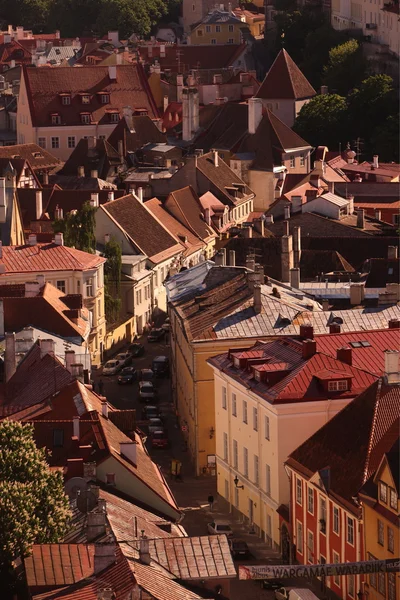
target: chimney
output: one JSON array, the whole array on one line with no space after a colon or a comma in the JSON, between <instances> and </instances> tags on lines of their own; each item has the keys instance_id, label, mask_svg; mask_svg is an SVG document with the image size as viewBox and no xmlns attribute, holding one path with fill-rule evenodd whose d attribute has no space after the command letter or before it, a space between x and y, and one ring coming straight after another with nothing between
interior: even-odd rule
<instances>
[{"instance_id":1,"label":"chimney","mask_svg":"<svg viewBox=\"0 0 400 600\"><path fill-rule=\"evenodd\" d=\"M59 246L64 246L64 240L63 233L61 232L59 232L55 234L54 240L54 244L58 245Z\"/></svg>"},{"instance_id":2,"label":"chimney","mask_svg":"<svg viewBox=\"0 0 400 600\"><path fill-rule=\"evenodd\" d=\"M115 600L115 597L114 588L108 587L104 588L99 588L97 594L97 600Z\"/></svg>"},{"instance_id":3,"label":"chimney","mask_svg":"<svg viewBox=\"0 0 400 600\"><path fill-rule=\"evenodd\" d=\"M108 418L108 405L107 401L105 401L101 403L102 405L102 413L103 417Z\"/></svg>"},{"instance_id":4,"label":"chimney","mask_svg":"<svg viewBox=\"0 0 400 600\"><path fill-rule=\"evenodd\" d=\"M36 195L36 220L38 220L41 218L43 211L42 194L42 190L36 190L35 197Z\"/></svg>"},{"instance_id":5,"label":"chimney","mask_svg":"<svg viewBox=\"0 0 400 600\"><path fill-rule=\"evenodd\" d=\"M350 303L352 306L361 305L364 299L364 285L361 283L351 283L350 286Z\"/></svg>"},{"instance_id":6,"label":"chimney","mask_svg":"<svg viewBox=\"0 0 400 600\"><path fill-rule=\"evenodd\" d=\"M98 177L98 170L96 169L92 169L90 172L90 177L93 178L97 179Z\"/></svg>"},{"instance_id":7,"label":"chimney","mask_svg":"<svg viewBox=\"0 0 400 600\"><path fill-rule=\"evenodd\" d=\"M324 311L328 311L329 309L329 299L322 299L322 310Z\"/></svg>"},{"instance_id":8,"label":"chimney","mask_svg":"<svg viewBox=\"0 0 400 600\"><path fill-rule=\"evenodd\" d=\"M35 246L37 243L37 238L36 234L29 234L28 239L28 244L31 246Z\"/></svg>"},{"instance_id":9,"label":"chimney","mask_svg":"<svg viewBox=\"0 0 400 600\"><path fill-rule=\"evenodd\" d=\"M357 212L357 228L364 229L365 227L365 213L364 209L358 209Z\"/></svg>"},{"instance_id":10,"label":"chimney","mask_svg":"<svg viewBox=\"0 0 400 600\"><path fill-rule=\"evenodd\" d=\"M213 156L214 166L217 167L219 166L219 156L218 151L214 150L213 152Z\"/></svg>"},{"instance_id":11,"label":"chimney","mask_svg":"<svg viewBox=\"0 0 400 600\"><path fill-rule=\"evenodd\" d=\"M256 314L262 313L261 312L262 308L261 287L258 283L257 285L254 285L254 310Z\"/></svg>"},{"instance_id":12,"label":"chimney","mask_svg":"<svg viewBox=\"0 0 400 600\"><path fill-rule=\"evenodd\" d=\"M400 319L393 318L388 321L388 325L389 329L400 329Z\"/></svg>"},{"instance_id":13,"label":"chimney","mask_svg":"<svg viewBox=\"0 0 400 600\"><path fill-rule=\"evenodd\" d=\"M289 221L287 220L286 219L283 223L283 235L285 236L289 236L290 232Z\"/></svg>"},{"instance_id":14,"label":"chimney","mask_svg":"<svg viewBox=\"0 0 400 600\"><path fill-rule=\"evenodd\" d=\"M229 250L229 265L232 266L236 266L235 250Z\"/></svg>"},{"instance_id":15,"label":"chimney","mask_svg":"<svg viewBox=\"0 0 400 600\"><path fill-rule=\"evenodd\" d=\"M80 438L80 417L78 416L74 416L73 419L73 437L79 440Z\"/></svg>"},{"instance_id":16,"label":"chimney","mask_svg":"<svg viewBox=\"0 0 400 600\"><path fill-rule=\"evenodd\" d=\"M5 333L5 363L4 367L5 371L5 381L8 382L16 371L16 356L15 337L15 333Z\"/></svg>"},{"instance_id":17,"label":"chimney","mask_svg":"<svg viewBox=\"0 0 400 600\"><path fill-rule=\"evenodd\" d=\"M347 199L349 202L349 213L350 215L354 213L354 195L349 195L348 194Z\"/></svg>"},{"instance_id":18,"label":"chimney","mask_svg":"<svg viewBox=\"0 0 400 600\"><path fill-rule=\"evenodd\" d=\"M78 177L85 177L85 170L84 166L78 166Z\"/></svg>"},{"instance_id":19,"label":"chimney","mask_svg":"<svg viewBox=\"0 0 400 600\"><path fill-rule=\"evenodd\" d=\"M169 100L168 95L164 95L163 100L163 112L165 113L167 109L169 104Z\"/></svg>"},{"instance_id":20,"label":"chimney","mask_svg":"<svg viewBox=\"0 0 400 600\"><path fill-rule=\"evenodd\" d=\"M290 271L290 277L289 282L290 280L290 286L298 290L300 289L300 268L296 267L298 268L291 268Z\"/></svg>"},{"instance_id":21,"label":"chimney","mask_svg":"<svg viewBox=\"0 0 400 600\"><path fill-rule=\"evenodd\" d=\"M110 234L105 234L104 237L104 243L107 244L110 242Z\"/></svg>"},{"instance_id":22,"label":"chimney","mask_svg":"<svg viewBox=\"0 0 400 600\"><path fill-rule=\"evenodd\" d=\"M244 235L245 238L252 238L252 228L251 226L247 226L242 228Z\"/></svg>"},{"instance_id":23,"label":"chimney","mask_svg":"<svg viewBox=\"0 0 400 600\"><path fill-rule=\"evenodd\" d=\"M305 339L302 343L302 358L304 359L308 359L315 355L316 351L316 341L313 339Z\"/></svg>"},{"instance_id":24,"label":"chimney","mask_svg":"<svg viewBox=\"0 0 400 600\"><path fill-rule=\"evenodd\" d=\"M300 267L301 253L301 230L299 226L295 226L293 230L293 256L294 266L296 267Z\"/></svg>"},{"instance_id":25,"label":"chimney","mask_svg":"<svg viewBox=\"0 0 400 600\"><path fill-rule=\"evenodd\" d=\"M324 85L322 85L320 89L320 94L323 95L327 95L329 91L328 88L328 86Z\"/></svg>"},{"instance_id":26,"label":"chimney","mask_svg":"<svg viewBox=\"0 0 400 600\"><path fill-rule=\"evenodd\" d=\"M359 172L355 175L354 182L360 183L362 182L362 178Z\"/></svg>"},{"instance_id":27,"label":"chimney","mask_svg":"<svg viewBox=\"0 0 400 600\"><path fill-rule=\"evenodd\" d=\"M6 195L5 182L5 178L1 177L0 180L0 223L5 223L6 221L6 214L7 202Z\"/></svg>"},{"instance_id":28,"label":"chimney","mask_svg":"<svg viewBox=\"0 0 400 600\"><path fill-rule=\"evenodd\" d=\"M341 328L340 324L336 323L332 323L331 325L330 323L329 330L330 334L338 334L341 332Z\"/></svg>"},{"instance_id":29,"label":"chimney","mask_svg":"<svg viewBox=\"0 0 400 600\"><path fill-rule=\"evenodd\" d=\"M274 222L274 218L272 214L269 214L265 215L265 223L268 224L273 224Z\"/></svg>"},{"instance_id":30,"label":"chimney","mask_svg":"<svg viewBox=\"0 0 400 600\"><path fill-rule=\"evenodd\" d=\"M290 271L294 266L293 240L292 235L284 235L281 239L281 280L284 282L290 282Z\"/></svg>"},{"instance_id":31,"label":"chimney","mask_svg":"<svg viewBox=\"0 0 400 600\"><path fill-rule=\"evenodd\" d=\"M352 364L352 348L347 346L343 346L343 347L337 349L336 356L337 360L338 360L351 366Z\"/></svg>"},{"instance_id":32,"label":"chimney","mask_svg":"<svg viewBox=\"0 0 400 600\"><path fill-rule=\"evenodd\" d=\"M218 266L223 266L224 260L224 255L223 255L220 250L219 252L217 252L214 258L215 265Z\"/></svg>"},{"instance_id":33,"label":"chimney","mask_svg":"<svg viewBox=\"0 0 400 600\"><path fill-rule=\"evenodd\" d=\"M198 90L193 87L186 87L182 89L182 139L185 141L191 141L199 128L199 97Z\"/></svg>"},{"instance_id":34,"label":"chimney","mask_svg":"<svg viewBox=\"0 0 400 600\"><path fill-rule=\"evenodd\" d=\"M109 79L112 81L116 81L117 77L117 67L114 65L109 65L108 70Z\"/></svg>"},{"instance_id":35,"label":"chimney","mask_svg":"<svg viewBox=\"0 0 400 600\"><path fill-rule=\"evenodd\" d=\"M397 260L398 256L398 250L397 246L388 246L388 259L391 260Z\"/></svg>"},{"instance_id":36,"label":"chimney","mask_svg":"<svg viewBox=\"0 0 400 600\"><path fill-rule=\"evenodd\" d=\"M335 186L333 181L329 181L328 184L328 192L334 194L335 192Z\"/></svg>"},{"instance_id":37,"label":"chimney","mask_svg":"<svg viewBox=\"0 0 400 600\"><path fill-rule=\"evenodd\" d=\"M40 355L41 359L48 354L52 355L50 356L55 356L55 343L53 339L39 339L40 353Z\"/></svg>"},{"instance_id":38,"label":"chimney","mask_svg":"<svg viewBox=\"0 0 400 600\"><path fill-rule=\"evenodd\" d=\"M75 364L71 364L71 370L70 372L73 377L83 382L83 371L84 371L82 363L73 363Z\"/></svg>"},{"instance_id":39,"label":"chimney","mask_svg":"<svg viewBox=\"0 0 400 600\"><path fill-rule=\"evenodd\" d=\"M83 465L83 478L87 481L96 480L96 470L97 472L96 466L96 462L84 462Z\"/></svg>"},{"instance_id":40,"label":"chimney","mask_svg":"<svg viewBox=\"0 0 400 600\"><path fill-rule=\"evenodd\" d=\"M90 205L91 207L96 208L99 206L99 193L97 192L93 192L92 194L91 192Z\"/></svg>"},{"instance_id":41,"label":"chimney","mask_svg":"<svg viewBox=\"0 0 400 600\"><path fill-rule=\"evenodd\" d=\"M245 265L248 270L253 271L255 270L255 259L248 255L247 257L246 255L246 260Z\"/></svg>"},{"instance_id":42,"label":"chimney","mask_svg":"<svg viewBox=\"0 0 400 600\"><path fill-rule=\"evenodd\" d=\"M307 339L312 339L314 338L314 334L313 327L311 324L304 324L300 325L300 338L304 340Z\"/></svg>"},{"instance_id":43,"label":"chimney","mask_svg":"<svg viewBox=\"0 0 400 600\"><path fill-rule=\"evenodd\" d=\"M381 210L377 209L375 209L374 215L376 220L382 221L382 217Z\"/></svg>"},{"instance_id":44,"label":"chimney","mask_svg":"<svg viewBox=\"0 0 400 600\"><path fill-rule=\"evenodd\" d=\"M25 282L25 296L26 298L35 297L39 294L40 290L40 285L38 281L31 281L29 282Z\"/></svg>"},{"instance_id":45,"label":"chimney","mask_svg":"<svg viewBox=\"0 0 400 600\"><path fill-rule=\"evenodd\" d=\"M222 254L223 259L222 266L226 266L226 247L225 249L224 247L220 249L220 253Z\"/></svg>"},{"instance_id":46,"label":"chimney","mask_svg":"<svg viewBox=\"0 0 400 600\"><path fill-rule=\"evenodd\" d=\"M261 98L253 98L248 99L248 130L249 134L255 134L259 124L262 118L262 113L263 107Z\"/></svg>"},{"instance_id":47,"label":"chimney","mask_svg":"<svg viewBox=\"0 0 400 600\"><path fill-rule=\"evenodd\" d=\"M131 462L132 464L137 465L137 446L136 442L132 441L133 442L120 442L120 454Z\"/></svg>"},{"instance_id":48,"label":"chimney","mask_svg":"<svg viewBox=\"0 0 400 600\"><path fill-rule=\"evenodd\" d=\"M264 276L264 266L260 264L256 264L255 267L255 273L256 277L255 278L255 282L258 282L261 286L262 284L263 286L265 277Z\"/></svg>"},{"instance_id":49,"label":"chimney","mask_svg":"<svg viewBox=\"0 0 400 600\"><path fill-rule=\"evenodd\" d=\"M396 384L400 383L399 362L399 354L400 354L398 350L387 350L384 352L385 356L385 377L388 384Z\"/></svg>"},{"instance_id":50,"label":"chimney","mask_svg":"<svg viewBox=\"0 0 400 600\"><path fill-rule=\"evenodd\" d=\"M95 544L94 561L94 573L97 574L105 569L110 566L116 563L116 544ZM108 588L103 588L102 592L107 589ZM103 595L103 599L105 600Z\"/></svg>"},{"instance_id":51,"label":"chimney","mask_svg":"<svg viewBox=\"0 0 400 600\"><path fill-rule=\"evenodd\" d=\"M379 167L379 157L378 155L374 155L373 158L373 165L375 169L378 169Z\"/></svg>"},{"instance_id":52,"label":"chimney","mask_svg":"<svg viewBox=\"0 0 400 600\"><path fill-rule=\"evenodd\" d=\"M112 190L110 191L108 191L107 200L109 202L114 201L114 191Z\"/></svg>"},{"instance_id":53,"label":"chimney","mask_svg":"<svg viewBox=\"0 0 400 600\"><path fill-rule=\"evenodd\" d=\"M254 226L255 228L261 236L262 237L264 237L265 232L264 231L264 227L265 227L263 218L261 218L255 221L254 222Z\"/></svg>"},{"instance_id":54,"label":"chimney","mask_svg":"<svg viewBox=\"0 0 400 600\"><path fill-rule=\"evenodd\" d=\"M286 220L290 219L291 213L290 206L285 206L284 209L284 216L285 220Z\"/></svg>"},{"instance_id":55,"label":"chimney","mask_svg":"<svg viewBox=\"0 0 400 600\"><path fill-rule=\"evenodd\" d=\"M150 565L151 560L149 550L149 540L146 538L142 537L141 539L140 537L139 559L143 564Z\"/></svg>"},{"instance_id":56,"label":"chimney","mask_svg":"<svg viewBox=\"0 0 400 600\"><path fill-rule=\"evenodd\" d=\"M63 220L63 209L61 208L57 205L55 209L54 216L55 216L55 220Z\"/></svg>"},{"instance_id":57,"label":"chimney","mask_svg":"<svg viewBox=\"0 0 400 600\"><path fill-rule=\"evenodd\" d=\"M205 208L204 211L204 215L205 221L208 226L211 226L211 209L209 208Z\"/></svg>"},{"instance_id":58,"label":"chimney","mask_svg":"<svg viewBox=\"0 0 400 600\"><path fill-rule=\"evenodd\" d=\"M72 365L75 364L75 351L71 350L67 350L65 353L65 366L68 371L72 374Z\"/></svg>"},{"instance_id":59,"label":"chimney","mask_svg":"<svg viewBox=\"0 0 400 600\"><path fill-rule=\"evenodd\" d=\"M87 525L86 534L88 542L90 542L94 540L101 535L104 535L106 532L106 504L104 499L98 499L98 506L93 510L87 514Z\"/></svg>"}]
</instances>

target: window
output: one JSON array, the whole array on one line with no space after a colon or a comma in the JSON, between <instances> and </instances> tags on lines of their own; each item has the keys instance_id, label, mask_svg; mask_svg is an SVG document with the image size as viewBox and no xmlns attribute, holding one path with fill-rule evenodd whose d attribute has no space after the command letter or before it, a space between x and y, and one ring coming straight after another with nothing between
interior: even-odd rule
<instances>
[{"instance_id":1,"label":"window","mask_svg":"<svg viewBox=\"0 0 400 600\"><path fill-rule=\"evenodd\" d=\"M228 44L234 44L234 39L233 38L229 38L228 40Z\"/></svg>"},{"instance_id":2,"label":"window","mask_svg":"<svg viewBox=\"0 0 400 600\"><path fill-rule=\"evenodd\" d=\"M253 427L254 431L258 431L258 411L257 407L253 407Z\"/></svg>"},{"instance_id":3,"label":"window","mask_svg":"<svg viewBox=\"0 0 400 600\"><path fill-rule=\"evenodd\" d=\"M68 136L68 148L75 148L76 144L76 140L75 136Z\"/></svg>"},{"instance_id":4,"label":"window","mask_svg":"<svg viewBox=\"0 0 400 600\"><path fill-rule=\"evenodd\" d=\"M290 157L290 168L294 168L295 166L295 158L292 154Z\"/></svg>"},{"instance_id":5,"label":"window","mask_svg":"<svg viewBox=\"0 0 400 600\"><path fill-rule=\"evenodd\" d=\"M142 291L140 290L139 289L136 293L136 303L137 305L141 304L142 298Z\"/></svg>"},{"instance_id":6,"label":"window","mask_svg":"<svg viewBox=\"0 0 400 600\"><path fill-rule=\"evenodd\" d=\"M101 315L101 300L98 300L98 311L97 309L98 317L102 316Z\"/></svg>"},{"instance_id":7,"label":"window","mask_svg":"<svg viewBox=\"0 0 400 600\"><path fill-rule=\"evenodd\" d=\"M348 593L351 598L354 598L355 596L355 576L353 575L349 575L348 578Z\"/></svg>"},{"instance_id":8,"label":"window","mask_svg":"<svg viewBox=\"0 0 400 600\"><path fill-rule=\"evenodd\" d=\"M197 35L198 37L202 37L203 35L203 31L202 29L198 29L197 31Z\"/></svg>"},{"instance_id":9,"label":"window","mask_svg":"<svg viewBox=\"0 0 400 600\"><path fill-rule=\"evenodd\" d=\"M254 481L256 485L259 485L259 457L256 455L254 455Z\"/></svg>"},{"instance_id":10,"label":"window","mask_svg":"<svg viewBox=\"0 0 400 600\"><path fill-rule=\"evenodd\" d=\"M116 478L115 473L106 473L106 483L109 485L115 485L116 483Z\"/></svg>"},{"instance_id":11,"label":"window","mask_svg":"<svg viewBox=\"0 0 400 600\"><path fill-rule=\"evenodd\" d=\"M101 94L101 103L104 104L108 103L110 101L110 97L109 94Z\"/></svg>"},{"instance_id":12,"label":"window","mask_svg":"<svg viewBox=\"0 0 400 600\"><path fill-rule=\"evenodd\" d=\"M270 440L270 421L269 416L265 416L265 439Z\"/></svg>"},{"instance_id":13,"label":"window","mask_svg":"<svg viewBox=\"0 0 400 600\"><path fill-rule=\"evenodd\" d=\"M396 600L396 574L394 573L388 573L388 600Z\"/></svg>"},{"instance_id":14,"label":"window","mask_svg":"<svg viewBox=\"0 0 400 600\"><path fill-rule=\"evenodd\" d=\"M378 532L378 545L379 543L382 547L384 544L384 523L380 520L378 518L377 522Z\"/></svg>"},{"instance_id":15,"label":"window","mask_svg":"<svg viewBox=\"0 0 400 600\"><path fill-rule=\"evenodd\" d=\"M58 280L57 282L56 280L56 285L57 289L64 293L66 292L66 281L64 280Z\"/></svg>"},{"instance_id":16,"label":"window","mask_svg":"<svg viewBox=\"0 0 400 600\"><path fill-rule=\"evenodd\" d=\"M326 501L324 497L320 496L319 501L319 510L320 526L320 530L324 535L326 532Z\"/></svg>"},{"instance_id":17,"label":"window","mask_svg":"<svg viewBox=\"0 0 400 600\"><path fill-rule=\"evenodd\" d=\"M337 534L339 534L340 528L339 514L339 510L337 507L333 507L333 532Z\"/></svg>"},{"instance_id":18,"label":"window","mask_svg":"<svg viewBox=\"0 0 400 600\"><path fill-rule=\"evenodd\" d=\"M271 539L272 537L272 519L270 515L267 515L267 522L266 533L268 538Z\"/></svg>"},{"instance_id":19,"label":"window","mask_svg":"<svg viewBox=\"0 0 400 600\"><path fill-rule=\"evenodd\" d=\"M296 479L296 500L297 504L302 505L302 483L301 479L297 478Z\"/></svg>"},{"instance_id":20,"label":"window","mask_svg":"<svg viewBox=\"0 0 400 600\"><path fill-rule=\"evenodd\" d=\"M211 27L210 25L206 25L206 32L209 33L211 32Z\"/></svg>"},{"instance_id":21,"label":"window","mask_svg":"<svg viewBox=\"0 0 400 600\"><path fill-rule=\"evenodd\" d=\"M224 432L223 435L223 456L225 461L228 461L228 437L227 433Z\"/></svg>"},{"instance_id":22,"label":"window","mask_svg":"<svg viewBox=\"0 0 400 600\"><path fill-rule=\"evenodd\" d=\"M369 575L369 585L375 589L377 588L377 577L376 573L374 573ZM368 553L368 560L372 561L377 560L372 554Z\"/></svg>"},{"instance_id":23,"label":"window","mask_svg":"<svg viewBox=\"0 0 400 600\"><path fill-rule=\"evenodd\" d=\"M237 415L237 399L236 394L232 394L232 415L236 417Z\"/></svg>"},{"instance_id":24,"label":"window","mask_svg":"<svg viewBox=\"0 0 400 600\"><path fill-rule=\"evenodd\" d=\"M395 510L397 511L398 498L397 493L393 488L390 488L390 507Z\"/></svg>"},{"instance_id":25,"label":"window","mask_svg":"<svg viewBox=\"0 0 400 600\"><path fill-rule=\"evenodd\" d=\"M46 138L44 137L39 137L38 140L38 144L41 148L46 149Z\"/></svg>"},{"instance_id":26,"label":"window","mask_svg":"<svg viewBox=\"0 0 400 600\"><path fill-rule=\"evenodd\" d=\"M61 119L60 115L52 115L51 117L51 121L52 125L60 125L61 123Z\"/></svg>"},{"instance_id":27,"label":"window","mask_svg":"<svg viewBox=\"0 0 400 600\"><path fill-rule=\"evenodd\" d=\"M228 28L229 32L233 32L234 31L234 27L233 25L229 25Z\"/></svg>"},{"instance_id":28,"label":"window","mask_svg":"<svg viewBox=\"0 0 400 600\"><path fill-rule=\"evenodd\" d=\"M299 554L303 554L303 529L301 521L297 521L296 534L296 541L297 551Z\"/></svg>"},{"instance_id":29,"label":"window","mask_svg":"<svg viewBox=\"0 0 400 600\"><path fill-rule=\"evenodd\" d=\"M226 387L223 386L222 389L222 408L225 410L227 410L227 392Z\"/></svg>"},{"instance_id":30,"label":"window","mask_svg":"<svg viewBox=\"0 0 400 600\"><path fill-rule=\"evenodd\" d=\"M247 403L244 399L243 402L243 422L247 424L248 422L247 407Z\"/></svg>"},{"instance_id":31,"label":"window","mask_svg":"<svg viewBox=\"0 0 400 600\"><path fill-rule=\"evenodd\" d=\"M90 102L90 96L88 95L82 95L82 104L89 104Z\"/></svg>"},{"instance_id":32,"label":"window","mask_svg":"<svg viewBox=\"0 0 400 600\"><path fill-rule=\"evenodd\" d=\"M81 123L84 124L90 124L90 114L84 113L82 113L81 116Z\"/></svg>"},{"instance_id":33,"label":"window","mask_svg":"<svg viewBox=\"0 0 400 600\"><path fill-rule=\"evenodd\" d=\"M329 381L328 384L328 391L346 391L348 388L348 384L347 380L340 380L336 381Z\"/></svg>"},{"instance_id":34,"label":"window","mask_svg":"<svg viewBox=\"0 0 400 600\"><path fill-rule=\"evenodd\" d=\"M269 464L266 464L266 485L265 490L266 488L266 493L269 497L271 494L271 469Z\"/></svg>"},{"instance_id":35,"label":"window","mask_svg":"<svg viewBox=\"0 0 400 600\"><path fill-rule=\"evenodd\" d=\"M112 112L114 113L110 113L110 122L113 123L118 123L119 121L119 113L117 112Z\"/></svg>"},{"instance_id":36,"label":"window","mask_svg":"<svg viewBox=\"0 0 400 600\"><path fill-rule=\"evenodd\" d=\"M334 551L333 552L333 562L334 564L338 564L340 563L340 559L339 554ZM339 588L340 586L340 576L336 574L334 577L334 582Z\"/></svg>"},{"instance_id":37,"label":"window","mask_svg":"<svg viewBox=\"0 0 400 600\"><path fill-rule=\"evenodd\" d=\"M354 545L354 521L351 517L347 517L347 541L349 544Z\"/></svg>"},{"instance_id":38,"label":"window","mask_svg":"<svg viewBox=\"0 0 400 600\"><path fill-rule=\"evenodd\" d=\"M51 148L54 149L58 149L60 146L59 141L59 137L51 137Z\"/></svg>"},{"instance_id":39,"label":"window","mask_svg":"<svg viewBox=\"0 0 400 600\"><path fill-rule=\"evenodd\" d=\"M71 97L69 96L62 96L62 105L70 105L71 103Z\"/></svg>"},{"instance_id":40,"label":"window","mask_svg":"<svg viewBox=\"0 0 400 600\"><path fill-rule=\"evenodd\" d=\"M77 294L80 294L81 287L81 283L80 280L77 280Z\"/></svg>"},{"instance_id":41,"label":"window","mask_svg":"<svg viewBox=\"0 0 400 600\"><path fill-rule=\"evenodd\" d=\"M89 278L86 282L86 297L91 297L94 295L93 292L93 278Z\"/></svg>"},{"instance_id":42,"label":"window","mask_svg":"<svg viewBox=\"0 0 400 600\"><path fill-rule=\"evenodd\" d=\"M314 554L314 533L309 530L308 529L307 540L307 560L310 564L311 563L313 562Z\"/></svg>"},{"instance_id":43,"label":"window","mask_svg":"<svg viewBox=\"0 0 400 600\"><path fill-rule=\"evenodd\" d=\"M221 32L221 26L220 25L216 25L216 32Z\"/></svg>"},{"instance_id":44,"label":"window","mask_svg":"<svg viewBox=\"0 0 400 600\"><path fill-rule=\"evenodd\" d=\"M390 527L388 526L387 530L388 544L388 551L391 551L389 552L394 553L394 530Z\"/></svg>"},{"instance_id":45,"label":"window","mask_svg":"<svg viewBox=\"0 0 400 600\"><path fill-rule=\"evenodd\" d=\"M53 430L53 446L56 447L63 447L64 437L64 431L61 429L57 429Z\"/></svg>"},{"instance_id":46,"label":"window","mask_svg":"<svg viewBox=\"0 0 400 600\"><path fill-rule=\"evenodd\" d=\"M385 577L385 573L383 572L379 572L378 575L378 591L381 595L385 597L386 593Z\"/></svg>"},{"instance_id":47,"label":"window","mask_svg":"<svg viewBox=\"0 0 400 600\"><path fill-rule=\"evenodd\" d=\"M243 450L243 471L245 476L248 477L248 449L244 447Z\"/></svg>"},{"instance_id":48,"label":"window","mask_svg":"<svg viewBox=\"0 0 400 600\"><path fill-rule=\"evenodd\" d=\"M212 39L211 40L211 44L215 45L217 42L218 41L214 38Z\"/></svg>"},{"instance_id":49,"label":"window","mask_svg":"<svg viewBox=\"0 0 400 600\"><path fill-rule=\"evenodd\" d=\"M235 440L233 440L233 467L236 469L238 469L238 442Z\"/></svg>"},{"instance_id":50,"label":"window","mask_svg":"<svg viewBox=\"0 0 400 600\"><path fill-rule=\"evenodd\" d=\"M314 514L314 492L313 488L309 487L308 488L308 506L307 506L309 514Z\"/></svg>"},{"instance_id":51,"label":"window","mask_svg":"<svg viewBox=\"0 0 400 600\"><path fill-rule=\"evenodd\" d=\"M380 501L385 503L386 505L387 503L388 493L388 489L386 484L382 482L380 482Z\"/></svg>"},{"instance_id":52,"label":"window","mask_svg":"<svg viewBox=\"0 0 400 600\"><path fill-rule=\"evenodd\" d=\"M300 167L304 167L305 165L305 156L306 155L302 154L300 156Z\"/></svg>"}]
</instances>

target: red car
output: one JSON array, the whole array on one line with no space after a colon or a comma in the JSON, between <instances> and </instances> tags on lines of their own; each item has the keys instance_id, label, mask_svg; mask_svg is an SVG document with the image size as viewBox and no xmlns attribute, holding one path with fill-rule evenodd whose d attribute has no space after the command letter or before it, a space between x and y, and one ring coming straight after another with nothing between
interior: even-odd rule
<instances>
[{"instance_id":1,"label":"red car","mask_svg":"<svg viewBox=\"0 0 400 600\"><path fill-rule=\"evenodd\" d=\"M154 431L152 435L151 436L151 442L152 448L168 448L169 446L169 441L166 434L164 430L160 430L158 431Z\"/></svg>"}]
</instances>

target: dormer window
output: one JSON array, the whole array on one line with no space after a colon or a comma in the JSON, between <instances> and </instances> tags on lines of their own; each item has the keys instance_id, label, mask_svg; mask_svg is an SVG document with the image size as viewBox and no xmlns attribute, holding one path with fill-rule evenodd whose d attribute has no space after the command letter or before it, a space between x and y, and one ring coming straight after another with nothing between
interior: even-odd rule
<instances>
[{"instance_id":1,"label":"dormer window","mask_svg":"<svg viewBox=\"0 0 400 600\"><path fill-rule=\"evenodd\" d=\"M380 501L386 504L387 504L388 494L388 489L386 484L382 482L381 481L379 485L380 497Z\"/></svg>"},{"instance_id":2,"label":"dormer window","mask_svg":"<svg viewBox=\"0 0 400 600\"><path fill-rule=\"evenodd\" d=\"M90 95L86 94L82 94L81 97L82 104L90 104Z\"/></svg>"},{"instance_id":3,"label":"dormer window","mask_svg":"<svg viewBox=\"0 0 400 600\"><path fill-rule=\"evenodd\" d=\"M71 104L71 96L67 94L61 94L60 97L61 97L61 101L62 105L66 106Z\"/></svg>"},{"instance_id":4,"label":"dormer window","mask_svg":"<svg viewBox=\"0 0 400 600\"><path fill-rule=\"evenodd\" d=\"M81 113L81 123L84 124L90 124L91 119L90 118L90 113Z\"/></svg>"},{"instance_id":5,"label":"dormer window","mask_svg":"<svg viewBox=\"0 0 400 600\"><path fill-rule=\"evenodd\" d=\"M119 119L119 113L117 112L110 112L109 115L111 124L112 123L118 123Z\"/></svg>"},{"instance_id":6,"label":"dormer window","mask_svg":"<svg viewBox=\"0 0 400 600\"><path fill-rule=\"evenodd\" d=\"M398 497L397 492L392 488L390 488L390 507L395 510L397 511Z\"/></svg>"},{"instance_id":7,"label":"dormer window","mask_svg":"<svg viewBox=\"0 0 400 600\"><path fill-rule=\"evenodd\" d=\"M328 391L330 392L347 391L348 389L348 381L346 380L336 380L332 381L328 381Z\"/></svg>"},{"instance_id":8,"label":"dormer window","mask_svg":"<svg viewBox=\"0 0 400 600\"><path fill-rule=\"evenodd\" d=\"M110 95L108 94L100 94L100 100L102 104L106 104L110 102Z\"/></svg>"},{"instance_id":9,"label":"dormer window","mask_svg":"<svg viewBox=\"0 0 400 600\"><path fill-rule=\"evenodd\" d=\"M61 116L57 113L52 113L51 116L51 121L52 125L61 125Z\"/></svg>"}]
</instances>

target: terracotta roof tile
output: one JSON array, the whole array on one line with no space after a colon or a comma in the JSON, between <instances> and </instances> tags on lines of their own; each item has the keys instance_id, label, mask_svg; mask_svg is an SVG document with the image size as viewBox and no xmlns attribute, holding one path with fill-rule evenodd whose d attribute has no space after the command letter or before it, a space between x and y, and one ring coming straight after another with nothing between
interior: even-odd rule
<instances>
[{"instance_id":1,"label":"terracotta roof tile","mask_svg":"<svg viewBox=\"0 0 400 600\"><path fill-rule=\"evenodd\" d=\"M27 144L19 144L11 146L0 146L0 158L21 158L28 161L33 170L49 169L54 168L60 165L61 161L50 153L34 143Z\"/></svg>"},{"instance_id":2,"label":"terracotta roof tile","mask_svg":"<svg viewBox=\"0 0 400 600\"><path fill-rule=\"evenodd\" d=\"M90 545L80 544L76 545L68 544L51 544L47 545L34 545L30 556L24 559L25 570L26 574L28 587L40 587L70 585L78 582L94 574L94 545Z\"/></svg>"},{"instance_id":3,"label":"terracotta roof tile","mask_svg":"<svg viewBox=\"0 0 400 600\"><path fill-rule=\"evenodd\" d=\"M199 239L203 241L207 241L211 238L215 238L215 234L205 221L202 213L200 201L196 193L190 185L171 193L167 198L164 204L165 208L181 223L186 227Z\"/></svg>"},{"instance_id":4,"label":"terracotta roof tile","mask_svg":"<svg viewBox=\"0 0 400 600\"><path fill-rule=\"evenodd\" d=\"M221 201L225 203L237 205L254 196L252 191L234 171L220 158L216 168L212 153L208 153L197 158L197 169L203 176L207 178L214 189L212 189L213 193L219 192ZM243 185L244 189L239 193L237 197L231 194L229 190L235 184Z\"/></svg>"},{"instance_id":5,"label":"terracotta roof tile","mask_svg":"<svg viewBox=\"0 0 400 600\"><path fill-rule=\"evenodd\" d=\"M236 45L220 45L216 53L214 45L168 45L163 44L165 48L165 57L160 56L160 45L151 44L151 50L149 50L150 45L140 45L138 48L141 58L146 62L152 63L155 59L159 62L162 70L170 69L174 72L187 73L193 69L205 69L229 67L246 49L246 44Z\"/></svg>"},{"instance_id":6,"label":"terracotta roof tile","mask_svg":"<svg viewBox=\"0 0 400 600\"><path fill-rule=\"evenodd\" d=\"M161 143L166 142L166 137L165 133L161 132L152 120L147 116L136 116L134 115L130 118L124 118L120 120L118 124L110 135L108 139L109 144L118 151L118 142L122 140L124 155L126 156L128 152L135 152L147 143Z\"/></svg>"},{"instance_id":7,"label":"terracotta roof tile","mask_svg":"<svg viewBox=\"0 0 400 600\"><path fill-rule=\"evenodd\" d=\"M150 596L156 600L197 600L201 598L198 594L185 588L177 582L151 566L145 565L137 561L130 561L131 568L139 587L146 591Z\"/></svg>"},{"instance_id":8,"label":"terracotta roof tile","mask_svg":"<svg viewBox=\"0 0 400 600\"><path fill-rule=\"evenodd\" d=\"M317 93L286 51L283 48L279 53L263 81L255 97L266 99L292 99L297 100L314 97Z\"/></svg>"}]
</instances>

